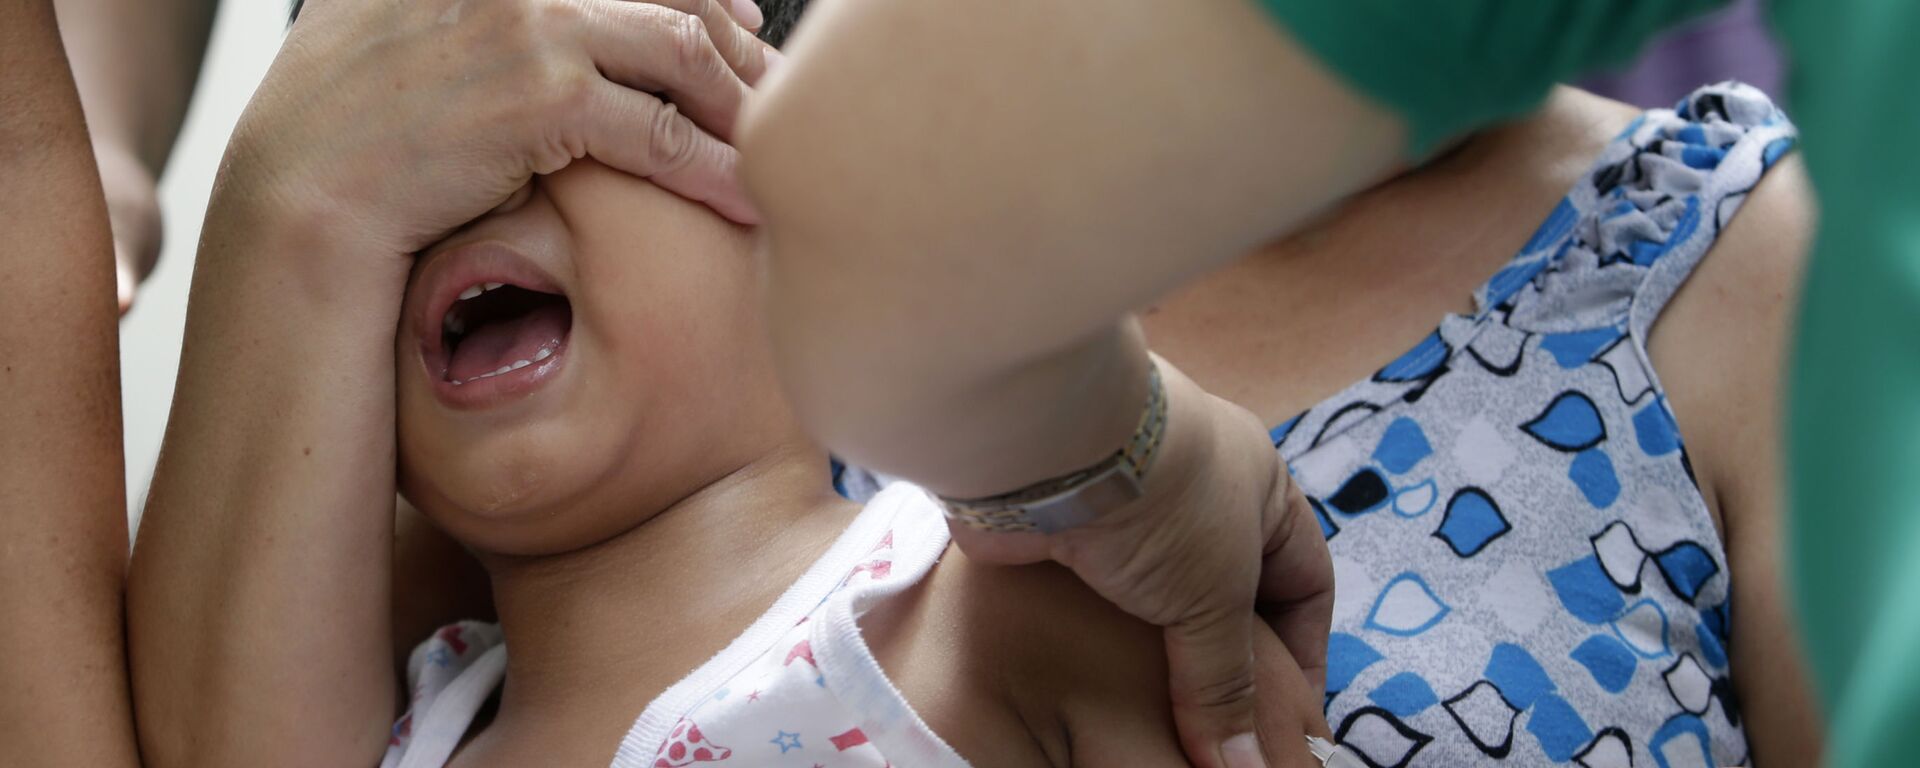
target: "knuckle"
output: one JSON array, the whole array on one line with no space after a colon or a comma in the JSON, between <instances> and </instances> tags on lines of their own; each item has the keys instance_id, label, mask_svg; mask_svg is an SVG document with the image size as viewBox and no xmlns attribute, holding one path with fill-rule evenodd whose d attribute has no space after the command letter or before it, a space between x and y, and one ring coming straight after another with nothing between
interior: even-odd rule
<instances>
[{"instance_id":1,"label":"knuckle","mask_svg":"<svg viewBox=\"0 0 1920 768\"><path fill-rule=\"evenodd\" d=\"M731 35L732 43L730 47L734 54L732 60L738 63L740 72L765 72L765 50L757 38L744 30L737 30Z\"/></svg>"},{"instance_id":2,"label":"knuckle","mask_svg":"<svg viewBox=\"0 0 1920 768\"><path fill-rule=\"evenodd\" d=\"M587 154L584 143L571 133L558 130L550 130L541 134L541 138L532 149L529 170L536 174L547 174L556 172Z\"/></svg>"},{"instance_id":3,"label":"knuckle","mask_svg":"<svg viewBox=\"0 0 1920 768\"><path fill-rule=\"evenodd\" d=\"M714 72L718 57L708 33L706 24L699 16L688 14L675 14L669 24L669 43L676 65L686 74L704 79Z\"/></svg>"},{"instance_id":4,"label":"knuckle","mask_svg":"<svg viewBox=\"0 0 1920 768\"><path fill-rule=\"evenodd\" d=\"M655 173L667 172L683 168L691 163L695 148L693 128L672 103L663 103L653 113L648 121L647 154L649 165Z\"/></svg>"},{"instance_id":5,"label":"knuckle","mask_svg":"<svg viewBox=\"0 0 1920 768\"><path fill-rule=\"evenodd\" d=\"M703 0L699 15L703 18L711 18L724 20L720 29L715 31L717 35L713 39L713 44L723 52L731 60L744 62L748 56L757 55L758 49L757 38L750 32L732 20L731 12L721 6L717 0Z\"/></svg>"},{"instance_id":6,"label":"knuckle","mask_svg":"<svg viewBox=\"0 0 1920 768\"><path fill-rule=\"evenodd\" d=\"M1194 685L1182 686L1173 692L1174 703L1177 707L1205 710L1216 710L1241 706L1253 700L1255 693L1255 683L1250 667L1228 677Z\"/></svg>"}]
</instances>

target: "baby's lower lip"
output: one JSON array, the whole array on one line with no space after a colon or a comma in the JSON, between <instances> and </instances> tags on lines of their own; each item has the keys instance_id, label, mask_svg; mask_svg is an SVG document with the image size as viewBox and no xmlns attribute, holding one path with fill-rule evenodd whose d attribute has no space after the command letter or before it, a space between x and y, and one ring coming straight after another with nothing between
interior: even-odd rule
<instances>
[{"instance_id":1,"label":"baby's lower lip","mask_svg":"<svg viewBox=\"0 0 1920 768\"><path fill-rule=\"evenodd\" d=\"M430 385L436 398L444 405L457 410L482 410L515 402L530 395L560 374L566 361L568 346L565 337L549 347L543 347L536 360L518 361L499 369L458 381L447 378L443 371L429 371Z\"/></svg>"},{"instance_id":2,"label":"baby's lower lip","mask_svg":"<svg viewBox=\"0 0 1920 768\"><path fill-rule=\"evenodd\" d=\"M558 346L558 342L543 346L529 359L522 359L489 372L470 377L466 379L455 379L449 378L445 380L454 386L459 386L496 377L526 368L550 358Z\"/></svg>"}]
</instances>

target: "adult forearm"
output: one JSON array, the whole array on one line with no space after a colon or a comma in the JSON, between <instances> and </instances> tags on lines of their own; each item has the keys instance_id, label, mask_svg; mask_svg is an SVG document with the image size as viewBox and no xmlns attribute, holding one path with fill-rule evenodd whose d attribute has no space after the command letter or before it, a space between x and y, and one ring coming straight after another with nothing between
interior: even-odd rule
<instances>
[{"instance_id":1,"label":"adult forearm","mask_svg":"<svg viewBox=\"0 0 1920 768\"><path fill-rule=\"evenodd\" d=\"M0 745L0 765L136 765L119 617L126 537L114 307L109 299L113 272L106 217L77 102L48 0L0 0L0 168L8 182L0 188L0 221L7 222L0 258L7 296L0 304L0 431Z\"/></svg>"},{"instance_id":2,"label":"adult forearm","mask_svg":"<svg viewBox=\"0 0 1920 768\"><path fill-rule=\"evenodd\" d=\"M748 178L770 232L769 309L785 381L803 419L842 455L943 488L1006 487L1098 458L1075 445L1027 465L1022 477L977 467L1012 441L964 444L950 430L973 421L984 440L991 428L1046 422L1058 436L1110 433L1138 404L1108 410L1140 384L1109 382L1119 319L1200 272L1235 257L1385 172L1396 159L1401 139L1395 121L1336 84L1249 3L1227 0L1172 5L1136 0L1102 4L1094 21L1077 4L1017 3L984 13L971 6L874 0L823 3L793 45L790 64L749 118L742 146ZM1059 404L1085 399L1084 422Z\"/></svg>"},{"instance_id":3,"label":"adult forearm","mask_svg":"<svg viewBox=\"0 0 1920 768\"><path fill-rule=\"evenodd\" d=\"M255 196L227 188L216 193L197 264L176 398L135 552L129 591L130 644L141 739L149 765L362 765L377 762L395 701L387 638L394 476L392 341L406 262L328 270L342 255L367 262L365 252L251 205Z\"/></svg>"}]
</instances>

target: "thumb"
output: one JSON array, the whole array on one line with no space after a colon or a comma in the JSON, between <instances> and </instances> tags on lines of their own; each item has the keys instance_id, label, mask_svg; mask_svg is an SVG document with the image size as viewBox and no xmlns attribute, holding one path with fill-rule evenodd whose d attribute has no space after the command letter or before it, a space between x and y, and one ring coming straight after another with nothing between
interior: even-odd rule
<instances>
[{"instance_id":1,"label":"thumb","mask_svg":"<svg viewBox=\"0 0 1920 768\"><path fill-rule=\"evenodd\" d=\"M1252 645L1254 615L1251 609L1239 610L1230 607L1198 615L1168 626L1164 632L1175 721L1183 750L1197 768L1266 768L1256 734L1254 668Z\"/></svg>"}]
</instances>

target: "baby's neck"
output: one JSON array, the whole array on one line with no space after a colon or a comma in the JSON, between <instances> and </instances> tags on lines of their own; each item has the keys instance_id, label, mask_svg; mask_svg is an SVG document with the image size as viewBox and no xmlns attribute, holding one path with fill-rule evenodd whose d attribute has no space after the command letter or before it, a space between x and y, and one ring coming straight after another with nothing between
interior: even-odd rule
<instances>
[{"instance_id":1,"label":"baby's neck","mask_svg":"<svg viewBox=\"0 0 1920 768\"><path fill-rule=\"evenodd\" d=\"M491 562L495 599L508 647L509 665L499 713L484 740L546 745L547 758L559 757L552 749L583 749L603 762L650 699L707 660L752 623L830 547L859 509L834 495L825 483L823 459L810 451L768 457L729 474L630 531L588 549L552 557Z\"/></svg>"}]
</instances>

